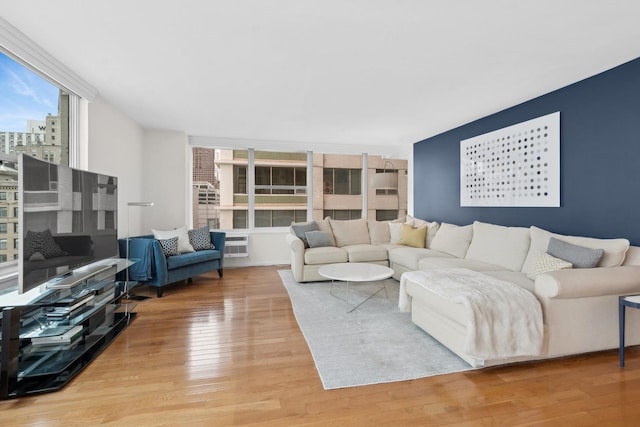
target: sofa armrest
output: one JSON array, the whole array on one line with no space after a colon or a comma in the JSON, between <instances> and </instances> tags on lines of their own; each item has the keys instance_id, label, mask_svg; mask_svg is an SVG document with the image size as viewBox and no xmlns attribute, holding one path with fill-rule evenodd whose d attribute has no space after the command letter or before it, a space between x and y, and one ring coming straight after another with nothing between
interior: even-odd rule
<instances>
[{"instance_id":1,"label":"sofa armrest","mask_svg":"<svg viewBox=\"0 0 640 427\"><path fill-rule=\"evenodd\" d=\"M640 293L640 266L619 266L621 267L567 269L546 273L537 277L535 281L535 295L546 298L572 298L593 297L609 295L622 295L632 293Z\"/></svg>"},{"instance_id":2,"label":"sofa armrest","mask_svg":"<svg viewBox=\"0 0 640 427\"><path fill-rule=\"evenodd\" d=\"M168 274L167 259L161 246L158 240L154 239L152 241L153 254L155 267L156 277L155 281L158 283L167 283L168 279Z\"/></svg>"},{"instance_id":3,"label":"sofa armrest","mask_svg":"<svg viewBox=\"0 0 640 427\"><path fill-rule=\"evenodd\" d=\"M296 236L290 233L285 236L286 241L289 246L290 250L291 268L293 274L296 281L301 282L303 279L304 255L305 251L304 242Z\"/></svg>"},{"instance_id":4,"label":"sofa armrest","mask_svg":"<svg viewBox=\"0 0 640 427\"><path fill-rule=\"evenodd\" d=\"M211 240L216 250L220 251L220 255L221 255L219 263L220 263L220 269L223 269L224 257L225 249L226 233L218 231L210 231Z\"/></svg>"}]
</instances>

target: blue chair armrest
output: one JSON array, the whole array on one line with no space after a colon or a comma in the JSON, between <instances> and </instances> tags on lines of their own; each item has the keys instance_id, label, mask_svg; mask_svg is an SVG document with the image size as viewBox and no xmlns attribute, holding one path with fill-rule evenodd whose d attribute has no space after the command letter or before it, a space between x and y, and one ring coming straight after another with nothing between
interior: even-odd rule
<instances>
[{"instance_id":1,"label":"blue chair armrest","mask_svg":"<svg viewBox=\"0 0 640 427\"><path fill-rule=\"evenodd\" d=\"M155 282L163 284L167 283L168 279L168 274L167 259L158 240L154 239L152 243L154 262L155 262L156 274Z\"/></svg>"},{"instance_id":2,"label":"blue chair armrest","mask_svg":"<svg viewBox=\"0 0 640 427\"><path fill-rule=\"evenodd\" d=\"M220 261L220 269L224 268L223 267L226 233L218 231L210 231L211 239L214 245L216 250L220 251L221 256Z\"/></svg>"}]
</instances>

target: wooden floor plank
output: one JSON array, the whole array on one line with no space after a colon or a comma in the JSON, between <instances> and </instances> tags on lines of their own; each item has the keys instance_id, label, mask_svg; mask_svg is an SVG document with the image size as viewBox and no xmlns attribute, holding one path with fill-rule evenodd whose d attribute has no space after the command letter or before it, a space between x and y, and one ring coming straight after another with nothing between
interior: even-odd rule
<instances>
[{"instance_id":1,"label":"wooden floor plank","mask_svg":"<svg viewBox=\"0 0 640 427\"><path fill-rule=\"evenodd\" d=\"M634 425L640 414L640 348L627 349L627 368L620 369L615 351L445 375L417 380L325 391L316 372L313 360L293 314L288 296L277 273L278 267L226 269L224 280L215 273L200 276L191 283L168 287L163 298L153 298L137 304L138 317L101 355L63 390L59 392L0 402L0 426L87 426L92 425L179 426L286 426L377 425L381 426L444 425L453 426ZM153 296L156 292L142 288L138 293Z\"/></svg>"}]
</instances>

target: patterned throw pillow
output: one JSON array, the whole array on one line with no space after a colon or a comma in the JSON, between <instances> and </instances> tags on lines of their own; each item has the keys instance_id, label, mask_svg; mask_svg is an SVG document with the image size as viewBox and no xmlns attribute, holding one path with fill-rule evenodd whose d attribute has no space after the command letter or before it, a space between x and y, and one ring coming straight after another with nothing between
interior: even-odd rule
<instances>
[{"instance_id":1,"label":"patterned throw pillow","mask_svg":"<svg viewBox=\"0 0 640 427\"><path fill-rule=\"evenodd\" d=\"M55 241L49 229L41 232L36 232L28 230L25 238L24 245L25 249L24 254L25 259L29 259L33 254L37 252L41 253L44 258L50 258L67 255L66 254Z\"/></svg>"},{"instance_id":2,"label":"patterned throw pillow","mask_svg":"<svg viewBox=\"0 0 640 427\"><path fill-rule=\"evenodd\" d=\"M158 239L165 256L166 257L178 255L180 254L178 250L178 237L174 237L169 239Z\"/></svg>"},{"instance_id":3,"label":"patterned throw pillow","mask_svg":"<svg viewBox=\"0 0 640 427\"><path fill-rule=\"evenodd\" d=\"M211 236L208 228L209 227L205 226L200 228L191 230L188 231L189 240L195 251L216 249L215 248L211 241Z\"/></svg>"},{"instance_id":4,"label":"patterned throw pillow","mask_svg":"<svg viewBox=\"0 0 640 427\"><path fill-rule=\"evenodd\" d=\"M569 269L573 267L571 263L552 256L545 252L538 251L534 260L530 265L526 273L529 278L533 280L541 274L562 269Z\"/></svg>"}]
</instances>

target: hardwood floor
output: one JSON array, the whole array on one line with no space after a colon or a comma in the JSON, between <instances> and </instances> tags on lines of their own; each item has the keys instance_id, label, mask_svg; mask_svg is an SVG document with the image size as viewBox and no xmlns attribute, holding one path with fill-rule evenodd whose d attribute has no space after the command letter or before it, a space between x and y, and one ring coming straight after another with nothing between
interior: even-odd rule
<instances>
[{"instance_id":1,"label":"hardwood floor","mask_svg":"<svg viewBox=\"0 0 640 427\"><path fill-rule=\"evenodd\" d=\"M95 425L162 426L200 426L253 425L260 426L325 425L403 425L509 426L522 425L576 426L597 425L637 425L640 418L640 348L627 349L627 368L619 369L616 351L446 375L418 380L327 391L323 389L306 343L298 327L286 292L277 273L278 267L258 267L242 269L227 269L222 280L214 273L194 279L193 283L167 288L164 298L154 298L137 304L138 317L109 347L62 391L25 398L0 402L0 426L91 426ZM143 289L140 294L155 295L154 291Z\"/></svg>"}]
</instances>

